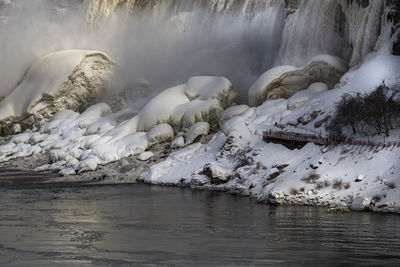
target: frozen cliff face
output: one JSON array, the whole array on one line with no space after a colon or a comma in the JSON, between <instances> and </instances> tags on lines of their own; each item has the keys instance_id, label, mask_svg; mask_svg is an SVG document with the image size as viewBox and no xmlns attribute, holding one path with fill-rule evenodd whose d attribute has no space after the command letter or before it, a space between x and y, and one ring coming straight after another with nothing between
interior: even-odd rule
<instances>
[{"instance_id":1,"label":"frozen cliff face","mask_svg":"<svg viewBox=\"0 0 400 267\"><path fill-rule=\"evenodd\" d=\"M53 114L62 109L69 109L77 111L83 111L97 98L103 87L104 82L109 81L113 76L113 71L115 63L105 54L101 52L85 50L69 50L51 53L36 60L28 70L18 85L0 104L0 121L2 133L10 133L14 124L21 124L23 129L30 128L35 124L39 126L51 118Z\"/></svg>"},{"instance_id":2,"label":"frozen cliff face","mask_svg":"<svg viewBox=\"0 0 400 267\"><path fill-rule=\"evenodd\" d=\"M386 11L386 1L314 0L292 0L288 1L268 0L149 0L86 0L82 1L64 0L14 0L11 4L3 6L15 6L15 12L11 12L9 8L2 8L6 16L13 17L0 34L8 42L0 42L0 58L3 62L0 66L0 95L5 96L10 92L34 59L51 51L74 48L88 47L105 52L121 65L124 82L128 84L143 79L147 79L155 90L176 85L195 75L216 75L226 77L233 82L246 103L247 90L261 74L273 67L281 65L303 66L313 57L319 54L328 54L340 57L351 67L356 66L362 61L366 54L375 48L377 36L382 30L383 18ZM35 21L34 26L28 21Z\"/></svg>"},{"instance_id":3,"label":"frozen cliff face","mask_svg":"<svg viewBox=\"0 0 400 267\"><path fill-rule=\"evenodd\" d=\"M360 63L367 54L374 50L376 43L384 25L384 9L387 4L385 0L365 1L337 0L316 1L312 0L300 1L289 1L288 5L291 11L287 18L283 32L283 36L279 59L282 64L289 64L297 66L304 64L304 61L309 59L319 53L323 53L338 56L346 60L351 67L355 66Z\"/></svg>"}]
</instances>

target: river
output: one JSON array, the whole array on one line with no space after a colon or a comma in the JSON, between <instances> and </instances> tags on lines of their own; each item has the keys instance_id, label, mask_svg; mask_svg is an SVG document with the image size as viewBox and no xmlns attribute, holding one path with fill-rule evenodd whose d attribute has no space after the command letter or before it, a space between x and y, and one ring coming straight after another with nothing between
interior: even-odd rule
<instances>
[{"instance_id":1,"label":"river","mask_svg":"<svg viewBox=\"0 0 400 267\"><path fill-rule=\"evenodd\" d=\"M171 187L152 186L141 184L95 185L62 182L50 175L34 174L0 169L0 266L188 266L232 266L327 265L361 265L400 266L400 215L355 212L343 213L328 212L321 207L257 205L251 199L218 192L200 191Z\"/></svg>"}]
</instances>

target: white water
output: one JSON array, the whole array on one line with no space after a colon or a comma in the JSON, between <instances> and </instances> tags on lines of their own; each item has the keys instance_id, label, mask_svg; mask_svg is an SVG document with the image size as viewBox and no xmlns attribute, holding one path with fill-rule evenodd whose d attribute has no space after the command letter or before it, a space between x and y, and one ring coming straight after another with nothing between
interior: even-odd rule
<instances>
[{"instance_id":1,"label":"white water","mask_svg":"<svg viewBox=\"0 0 400 267\"><path fill-rule=\"evenodd\" d=\"M305 64L311 57L323 53L339 56L355 65L374 47L379 26L372 27L377 24L382 11L381 0L374 1L375 5L365 9L355 4L343 4L348 1L332 0L323 1L315 0L300 0L299 9L286 20L286 12L283 1L263 0L258 1L218 0L209 1L201 0L186 1L176 0L123 1L119 0L86 0L82 2L71 0L14 0L9 4L0 5L0 76L0 95L6 95L13 89L33 60L44 54L55 50L75 48L101 50L107 53L121 65L120 72L124 85L143 79L149 80L153 89L157 91L182 82L195 75L216 75L227 76L239 90L242 96L246 96L249 86L264 72L275 65L286 64L297 66ZM374 14L373 19L369 19L363 13ZM355 47L355 56L351 57L352 52L351 47Z\"/></svg>"}]
</instances>

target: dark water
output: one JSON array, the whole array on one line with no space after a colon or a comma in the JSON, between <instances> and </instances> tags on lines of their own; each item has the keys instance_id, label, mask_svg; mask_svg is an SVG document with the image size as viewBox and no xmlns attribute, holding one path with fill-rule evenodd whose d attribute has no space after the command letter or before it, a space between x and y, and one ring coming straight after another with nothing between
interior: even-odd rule
<instances>
[{"instance_id":1,"label":"dark water","mask_svg":"<svg viewBox=\"0 0 400 267\"><path fill-rule=\"evenodd\" d=\"M235 197L224 193L207 192L176 188L141 185L87 186L79 184L47 183L43 183L44 176L29 177L25 174L0 171L0 260L0 266L179 266L258 266L297 265L314 266L359 265L400 266L400 215L361 213L328 213L323 208L311 207L281 207L255 204L248 198Z\"/></svg>"}]
</instances>

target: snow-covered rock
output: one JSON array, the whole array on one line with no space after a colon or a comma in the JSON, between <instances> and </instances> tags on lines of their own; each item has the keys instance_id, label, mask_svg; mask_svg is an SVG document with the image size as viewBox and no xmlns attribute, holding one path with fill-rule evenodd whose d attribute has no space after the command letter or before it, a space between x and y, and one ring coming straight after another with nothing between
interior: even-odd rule
<instances>
[{"instance_id":1,"label":"snow-covered rock","mask_svg":"<svg viewBox=\"0 0 400 267\"><path fill-rule=\"evenodd\" d=\"M81 111L87 108L98 96L103 87L104 82L112 79L114 70L115 63L103 52L87 50L65 50L48 54L40 58L33 63L18 85L0 104L0 124L2 133L10 133L13 124L17 123L21 125L23 129L30 128L35 125L40 126L50 119L55 112L64 109L69 109L77 111Z\"/></svg>"},{"instance_id":2,"label":"snow-covered rock","mask_svg":"<svg viewBox=\"0 0 400 267\"><path fill-rule=\"evenodd\" d=\"M219 118L219 121L222 126L226 121L227 121L234 117L242 115L245 111L249 109L249 106L245 105L236 105L238 106L233 106L228 108L222 112Z\"/></svg>"},{"instance_id":3,"label":"snow-covered rock","mask_svg":"<svg viewBox=\"0 0 400 267\"><path fill-rule=\"evenodd\" d=\"M328 86L324 83L312 83L306 90L300 91L296 93L288 99L288 108L289 110L293 110L299 106L307 102L310 98L319 93L328 90Z\"/></svg>"},{"instance_id":4,"label":"snow-covered rock","mask_svg":"<svg viewBox=\"0 0 400 267\"><path fill-rule=\"evenodd\" d=\"M149 146L150 147L155 144L156 144L172 140L174 137L174 131L170 125L163 123L165 124L160 124L155 126L148 132L147 132L146 136Z\"/></svg>"},{"instance_id":5,"label":"snow-covered rock","mask_svg":"<svg viewBox=\"0 0 400 267\"><path fill-rule=\"evenodd\" d=\"M339 81L345 72L346 70L345 66L339 58L327 55L320 55L313 58L307 65L302 68L297 68L290 66L281 66L273 68L264 73L250 88L248 94L248 98L250 106L258 106L267 100L283 98L288 98L295 94L296 92L307 89L312 84L318 82L326 83L331 90Z\"/></svg>"},{"instance_id":6,"label":"snow-covered rock","mask_svg":"<svg viewBox=\"0 0 400 267\"><path fill-rule=\"evenodd\" d=\"M231 178L232 180L232 171L211 163L205 165L203 169L203 173L210 179L213 184L220 184L227 183Z\"/></svg>"},{"instance_id":7,"label":"snow-covered rock","mask_svg":"<svg viewBox=\"0 0 400 267\"><path fill-rule=\"evenodd\" d=\"M356 179L355 181L358 182L360 182L364 180L365 176L366 175L362 175L360 174Z\"/></svg>"},{"instance_id":8,"label":"snow-covered rock","mask_svg":"<svg viewBox=\"0 0 400 267\"><path fill-rule=\"evenodd\" d=\"M356 197L351 203L351 209L357 211L361 211L368 210L371 206L371 200L370 198L362 197Z\"/></svg>"},{"instance_id":9,"label":"snow-covered rock","mask_svg":"<svg viewBox=\"0 0 400 267\"><path fill-rule=\"evenodd\" d=\"M150 151L145 151L147 152L142 152L138 157L139 160L142 161L146 161L153 157L154 157L154 153L153 153Z\"/></svg>"},{"instance_id":10,"label":"snow-covered rock","mask_svg":"<svg viewBox=\"0 0 400 267\"><path fill-rule=\"evenodd\" d=\"M303 105L298 106L292 110L287 109L288 101L284 99L270 100L257 107L249 108L240 115L234 117L224 123L222 131L216 134L208 144L197 144L175 152L162 162L152 166L149 171L141 175L144 181L159 184L173 184L180 185L182 180L196 188L223 190L252 196L263 202L290 204L323 205L338 208L360 210L370 209L375 210L400 212L399 175L400 169L398 163L400 159L399 147L394 146L370 149L368 147L343 145L323 147L310 143L299 149L290 150L283 145L263 142L264 131L285 131L303 133L315 133L314 124L297 125L298 119L316 111L317 117L321 119L334 112L337 100L345 93L370 92L378 86L383 78L391 77L387 80L391 87L399 83L400 58L390 55L387 50L383 49L366 60L359 69L348 72L342 79L338 87L328 91L319 89L324 86L312 86L312 91L318 92ZM361 173L367 173L362 182L355 182L355 178ZM326 135L325 129L320 128L317 134ZM270 179L270 175L279 175L278 179ZM212 177L223 177L216 179L217 183L212 182ZM395 138L396 134L388 138Z\"/></svg>"},{"instance_id":11,"label":"snow-covered rock","mask_svg":"<svg viewBox=\"0 0 400 267\"><path fill-rule=\"evenodd\" d=\"M276 168L272 168L269 175L269 179L273 179L279 176L280 174L280 173L279 169L275 167Z\"/></svg>"},{"instance_id":12,"label":"snow-covered rock","mask_svg":"<svg viewBox=\"0 0 400 267\"><path fill-rule=\"evenodd\" d=\"M207 135L209 133L210 129L210 124L207 122L198 122L190 127L190 128L186 133L185 135L186 145L193 143L199 136Z\"/></svg>"},{"instance_id":13,"label":"snow-covered rock","mask_svg":"<svg viewBox=\"0 0 400 267\"><path fill-rule=\"evenodd\" d=\"M69 110L61 110L55 114L51 120L43 125L38 132L21 134L13 137L10 144L0 147L0 162L37 153L49 153L50 164L40 169L47 170L60 170L63 174L71 172L61 170L73 168L78 173L95 170L98 166L114 162L126 157L139 155L156 144L173 140L176 132L180 136L172 142L171 147L176 148L191 144L200 136L208 134L212 125L218 128L218 119L225 106L236 104L237 94L229 81L222 77L206 77L194 77L186 83L164 90L147 103L139 113L135 115L133 109L127 108L112 114L111 108L106 103L99 103L90 107L82 114Z\"/></svg>"},{"instance_id":14,"label":"snow-covered rock","mask_svg":"<svg viewBox=\"0 0 400 267\"><path fill-rule=\"evenodd\" d=\"M171 144L171 148L179 148L184 147L185 143L185 140L183 136L179 136L177 137L173 140Z\"/></svg>"}]
</instances>

